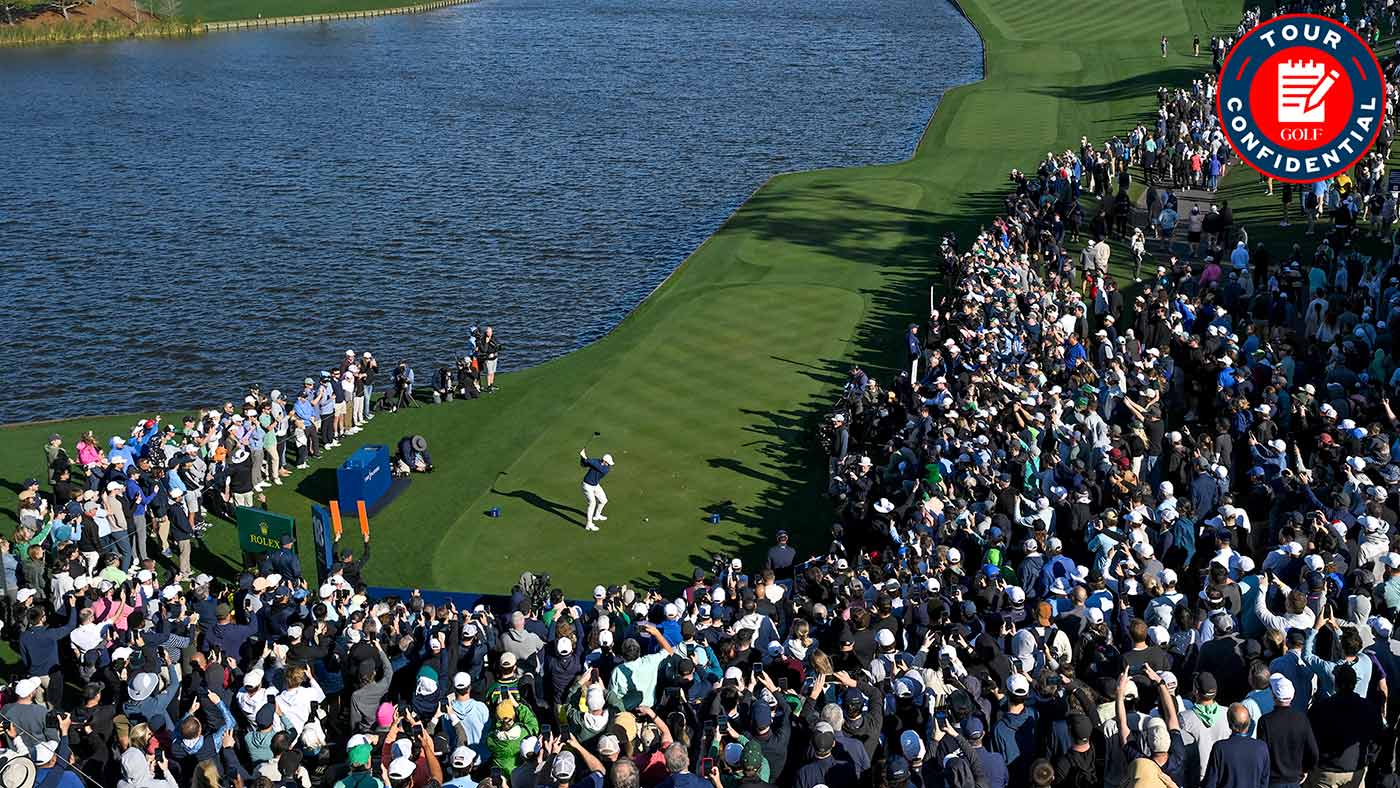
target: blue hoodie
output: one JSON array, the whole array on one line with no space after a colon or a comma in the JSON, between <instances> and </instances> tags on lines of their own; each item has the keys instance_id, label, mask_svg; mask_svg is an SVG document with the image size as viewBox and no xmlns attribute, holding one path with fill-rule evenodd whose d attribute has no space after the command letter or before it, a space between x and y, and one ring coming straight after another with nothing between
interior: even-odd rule
<instances>
[{"instance_id":1,"label":"blue hoodie","mask_svg":"<svg viewBox=\"0 0 1400 788\"><path fill-rule=\"evenodd\" d=\"M1028 785L1030 764L1039 749L1037 743L1037 724L1038 714L1034 708L1028 705L1019 713L1002 712L993 730L993 749L1005 756L1011 777L1011 785Z\"/></svg>"},{"instance_id":2,"label":"blue hoodie","mask_svg":"<svg viewBox=\"0 0 1400 788\"><path fill-rule=\"evenodd\" d=\"M127 497L132 503L133 514L138 515L144 515L149 504L156 496L155 491L147 495L139 483L127 477L125 484L125 493Z\"/></svg>"},{"instance_id":3,"label":"blue hoodie","mask_svg":"<svg viewBox=\"0 0 1400 788\"><path fill-rule=\"evenodd\" d=\"M318 415L306 392L303 392L296 401L293 408L294 413L304 422L308 424L314 422Z\"/></svg>"},{"instance_id":4,"label":"blue hoodie","mask_svg":"<svg viewBox=\"0 0 1400 788\"><path fill-rule=\"evenodd\" d=\"M160 427L158 423L153 423L151 426L143 428L139 436L132 438L127 441L127 445L133 453L133 456L139 456L143 454L147 446L160 432Z\"/></svg>"},{"instance_id":5,"label":"blue hoodie","mask_svg":"<svg viewBox=\"0 0 1400 788\"><path fill-rule=\"evenodd\" d=\"M136 458L136 451L132 446L130 441L126 441L118 436L113 436L109 441L109 450L108 457L109 461L118 456L124 457L126 462L126 468L134 467ZM122 445L117 444L120 441L124 441Z\"/></svg>"}]
</instances>

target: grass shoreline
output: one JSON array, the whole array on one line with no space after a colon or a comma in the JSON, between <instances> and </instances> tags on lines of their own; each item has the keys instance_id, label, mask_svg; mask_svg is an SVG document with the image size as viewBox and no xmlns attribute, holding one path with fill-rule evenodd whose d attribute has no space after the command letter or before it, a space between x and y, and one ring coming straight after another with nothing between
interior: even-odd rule
<instances>
[{"instance_id":1,"label":"grass shoreline","mask_svg":"<svg viewBox=\"0 0 1400 788\"><path fill-rule=\"evenodd\" d=\"M204 35L206 31L204 23L180 20L175 21L149 20L134 25L117 23L107 19L102 19L90 22L58 21L54 23L34 26L0 26L0 47L18 47L74 44L134 39L167 38L190 38Z\"/></svg>"},{"instance_id":2,"label":"grass shoreline","mask_svg":"<svg viewBox=\"0 0 1400 788\"><path fill-rule=\"evenodd\" d=\"M301 0L274 16L246 14L259 6L251 0L196 0L193 4L197 12L169 20L150 19L133 24L101 19L89 22L60 20L38 25L16 26L0 25L0 47L41 46L151 38L183 38L200 36L215 32L328 22L394 15L423 13L453 6L475 3L480 0L438 0L395 3L382 0Z\"/></svg>"},{"instance_id":3,"label":"grass shoreline","mask_svg":"<svg viewBox=\"0 0 1400 788\"><path fill-rule=\"evenodd\" d=\"M580 595L598 581L675 585L717 552L758 561L779 526L791 530L800 550L823 545L829 509L823 497L825 466L811 442L811 431L852 361L874 368L883 381L900 356L899 331L923 304L942 232L967 234L1000 211L1009 169L1030 167L1048 150L1074 145L1082 134L1099 141L1151 115L1158 84L1185 84L1210 63L1184 53L1194 32L1203 37L1237 23L1241 5L1233 0L1128 0L1108 19L1088 0L1068 0L1052 9L1032 0L963 0L953 3L971 22L983 41L983 78L945 92L912 157L899 163L777 175L760 188L606 336L565 356L502 377L502 392L479 402L431 406L378 419L318 467L267 493L271 508L305 520L308 505L332 496L334 468L357 444L394 442L403 432L421 432L431 440L438 473L422 478L372 525L377 544L369 577L373 583L488 591L507 589L522 570L548 570L566 591ZM576 451L594 429L605 434L592 449L612 451L620 464L608 483L611 519L598 535L581 529ZM66 423L111 435L131 417L12 426L0 430L0 483L16 484L40 462L43 437ZM1276 209L1237 171L1223 188L1241 223L1259 224ZM195 560L205 572L226 568L232 528L219 527ZM1165 32L1174 42L1171 57L1161 59L1156 40ZM500 505L503 518L489 521L482 512ZM722 514L720 526L703 522L710 511ZM310 541L302 529L303 556L310 560Z\"/></svg>"}]
</instances>

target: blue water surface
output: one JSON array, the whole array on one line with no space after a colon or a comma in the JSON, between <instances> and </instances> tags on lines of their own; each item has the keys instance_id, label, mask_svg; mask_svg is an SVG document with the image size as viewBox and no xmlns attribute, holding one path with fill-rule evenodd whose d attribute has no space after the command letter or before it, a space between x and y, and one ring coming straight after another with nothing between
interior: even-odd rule
<instances>
[{"instance_id":1,"label":"blue water surface","mask_svg":"<svg viewBox=\"0 0 1400 788\"><path fill-rule=\"evenodd\" d=\"M0 162L0 270L11 293L0 333L0 379L8 383L0 421L191 406L229 398L251 383L284 387L353 349L412 361L421 374L461 351L467 325L492 322L507 347L502 369L532 364L569 351L608 332L770 175L784 171L896 161L910 155L943 90L979 77L981 47L971 26L943 0L487 0L426 14L211 35L201 38L0 51L0 121L8 140Z\"/></svg>"}]
</instances>

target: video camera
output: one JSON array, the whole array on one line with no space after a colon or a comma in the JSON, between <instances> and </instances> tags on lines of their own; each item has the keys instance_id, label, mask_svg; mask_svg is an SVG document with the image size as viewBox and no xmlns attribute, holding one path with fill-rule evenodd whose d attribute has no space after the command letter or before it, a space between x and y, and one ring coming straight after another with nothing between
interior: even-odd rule
<instances>
[{"instance_id":1,"label":"video camera","mask_svg":"<svg viewBox=\"0 0 1400 788\"><path fill-rule=\"evenodd\" d=\"M531 611L537 613L548 608L551 585L551 576L547 573L536 574L526 571L521 574L519 582L522 594L526 599Z\"/></svg>"}]
</instances>

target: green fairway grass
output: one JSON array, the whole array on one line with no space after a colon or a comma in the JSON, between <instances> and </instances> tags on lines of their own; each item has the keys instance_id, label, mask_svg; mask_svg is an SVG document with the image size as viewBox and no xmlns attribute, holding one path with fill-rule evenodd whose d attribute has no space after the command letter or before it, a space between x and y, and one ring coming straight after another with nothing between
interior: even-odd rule
<instances>
[{"instance_id":1,"label":"green fairway grass","mask_svg":"<svg viewBox=\"0 0 1400 788\"><path fill-rule=\"evenodd\" d=\"M181 12L184 18L206 22L305 15L395 8L419 4L422 0L183 0Z\"/></svg>"},{"instance_id":2,"label":"green fairway grass","mask_svg":"<svg viewBox=\"0 0 1400 788\"><path fill-rule=\"evenodd\" d=\"M1010 168L1033 168L1046 151L1076 146L1082 134L1097 142L1151 116L1158 84L1185 84L1209 67L1209 56L1190 57L1190 37L1233 28L1242 13L1239 0L964 0L965 9L986 40L987 78L946 94L913 159L893 165L783 175L764 185L648 299L605 338L566 357L500 378L501 392L480 401L453 403L382 416L320 464L268 492L270 508L307 521L310 503L332 497L335 465L359 444L389 443L412 431L428 436L438 472L421 477L372 524L376 549L366 577L373 583L502 593L523 570L546 571L571 595L586 596L596 582L675 583L717 551L757 564L778 527L792 530L800 551L824 546L830 517L823 493L826 469L812 430L832 401L851 361L860 361L884 384L902 357L901 331L927 304L939 236L947 231L967 234L1001 210ZM42 473L44 437L58 430L69 448L84 427L107 437L130 426L130 417L11 427L0 431L0 518L13 515L18 481ZM1251 170L1234 169L1221 193L1254 238L1283 242L1302 235L1300 226L1279 234L1277 198L1265 197ZM599 534L583 531L578 448L597 430L590 454L613 453L618 465L604 484L612 501ZM209 535L210 552L195 553L201 569L229 571L233 528L221 525ZM1121 279L1126 251L1117 245L1113 258ZM1172 54L1160 58L1157 41L1167 33ZM310 562L310 533L301 529L303 558ZM307 370L325 367L326 359L307 358ZM499 520L483 516L494 505L503 511ZM713 526L704 517L717 510L723 519Z\"/></svg>"}]
</instances>

